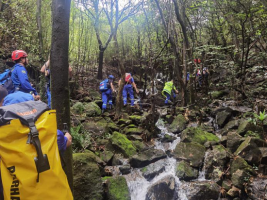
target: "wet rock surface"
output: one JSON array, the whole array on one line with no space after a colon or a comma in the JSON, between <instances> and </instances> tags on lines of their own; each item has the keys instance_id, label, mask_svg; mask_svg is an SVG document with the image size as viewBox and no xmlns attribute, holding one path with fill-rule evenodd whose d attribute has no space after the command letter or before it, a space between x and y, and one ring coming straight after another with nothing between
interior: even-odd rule
<instances>
[{"instance_id":1,"label":"wet rock surface","mask_svg":"<svg viewBox=\"0 0 267 200\"><path fill-rule=\"evenodd\" d=\"M176 188L175 182L175 178L171 176L168 176L166 177L152 185L148 190L146 197L146 200L164 200L162 199L174 200L176 199L175 186Z\"/></svg>"},{"instance_id":2,"label":"wet rock surface","mask_svg":"<svg viewBox=\"0 0 267 200\"><path fill-rule=\"evenodd\" d=\"M205 152L205 147L199 144L195 143L186 143L182 142L178 144L175 149L172 153L172 156L178 160L184 160L190 163L191 166L195 167L199 167L202 163L204 158Z\"/></svg>"},{"instance_id":3,"label":"wet rock surface","mask_svg":"<svg viewBox=\"0 0 267 200\"><path fill-rule=\"evenodd\" d=\"M158 175L165 170L165 162L167 162L163 159L158 161L157 161L141 169L141 171L143 175L148 181L152 179L156 176Z\"/></svg>"},{"instance_id":4,"label":"wet rock surface","mask_svg":"<svg viewBox=\"0 0 267 200\"><path fill-rule=\"evenodd\" d=\"M145 166L150 164L151 163L156 162L156 161L167 157L167 156L163 150L153 149L149 149L145 151L144 151L137 155L134 155L134 156L130 158L130 162L131 166L136 168L145 167Z\"/></svg>"}]
</instances>

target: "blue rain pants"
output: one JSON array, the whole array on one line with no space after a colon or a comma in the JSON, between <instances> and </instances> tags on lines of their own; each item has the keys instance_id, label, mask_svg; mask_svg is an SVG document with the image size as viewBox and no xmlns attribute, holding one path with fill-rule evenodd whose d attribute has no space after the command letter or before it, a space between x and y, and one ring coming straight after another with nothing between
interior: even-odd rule
<instances>
[{"instance_id":1,"label":"blue rain pants","mask_svg":"<svg viewBox=\"0 0 267 200\"><path fill-rule=\"evenodd\" d=\"M110 89L106 90L108 91L102 92L102 102L103 102L102 106L102 110L105 110L107 108L107 104L108 102L111 106L112 104L112 90Z\"/></svg>"},{"instance_id":2,"label":"blue rain pants","mask_svg":"<svg viewBox=\"0 0 267 200\"><path fill-rule=\"evenodd\" d=\"M166 92L164 92L166 96L165 104L167 105L171 97L171 95ZM174 100L176 98L176 94L172 91L173 96Z\"/></svg>"},{"instance_id":3,"label":"blue rain pants","mask_svg":"<svg viewBox=\"0 0 267 200\"><path fill-rule=\"evenodd\" d=\"M123 97L123 101L124 105L127 105L127 94L129 94L131 103L131 106L134 106L134 97L133 88L131 84L126 84L123 89L123 94L122 92Z\"/></svg>"}]
</instances>

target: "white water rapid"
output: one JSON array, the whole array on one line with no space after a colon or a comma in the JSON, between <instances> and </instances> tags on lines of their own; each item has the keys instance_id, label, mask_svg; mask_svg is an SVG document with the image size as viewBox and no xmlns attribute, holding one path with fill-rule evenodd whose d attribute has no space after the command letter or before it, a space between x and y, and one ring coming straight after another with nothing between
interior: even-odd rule
<instances>
[{"instance_id":1,"label":"white water rapid","mask_svg":"<svg viewBox=\"0 0 267 200\"><path fill-rule=\"evenodd\" d=\"M171 176L175 178L175 183L176 187L175 189L179 200L187 200L187 198L184 192L181 181L179 179L175 174L177 162L175 158L166 157L168 158L164 159L165 165L165 170L157 176L155 177L150 181L148 181L142 176L142 172L138 169L133 169L131 173L125 176L127 181L131 196L131 200L145 200L147 195L148 189L151 186L155 183L167 176ZM176 145L180 142L180 138L173 134L168 132L166 126L165 128L164 122L160 119L159 119L156 125L161 131L161 135L160 133L159 138L160 139L155 142L155 149L161 149L166 152L167 151L171 151L175 149ZM177 139L174 140L174 141L164 145L161 143L160 138L163 138L165 134L167 134Z\"/></svg>"}]
</instances>

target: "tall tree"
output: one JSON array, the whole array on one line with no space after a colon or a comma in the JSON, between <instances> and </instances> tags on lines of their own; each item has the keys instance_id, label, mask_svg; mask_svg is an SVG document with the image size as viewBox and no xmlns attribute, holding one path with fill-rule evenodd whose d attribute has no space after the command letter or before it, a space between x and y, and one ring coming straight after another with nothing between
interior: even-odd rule
<instances>
[{"instance_id":1,"label":"tall tree","mask_svg":"<svg viewBox=\"0 0 267 200\"><path fill-rule=\"evenodd\" d=\"M71 0L53 0L52 3L52 22L53 20L52 29L51 54L51 84L52 104L52 108L57 111L57 120L58 128L62 130L63 128L63 123L67 123L70 128L70 112L69 95L68 72L69 65L68 60L69 36L69 28L70 8L70 4ZM72 150L70 146L66 151L64 156L66 163L66 165L64 169L66 173L70 187L73 189L73 179L72 156Z\"/></svg>"}]
</instances>

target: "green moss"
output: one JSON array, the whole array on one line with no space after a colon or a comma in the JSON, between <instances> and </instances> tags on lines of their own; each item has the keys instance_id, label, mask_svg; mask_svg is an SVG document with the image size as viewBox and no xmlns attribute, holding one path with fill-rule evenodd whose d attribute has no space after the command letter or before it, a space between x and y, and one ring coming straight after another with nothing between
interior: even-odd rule
<instances>
[{"instance_id":1,"label":"green moss","mask_svg":"<svg viewBox=\"0 0 267 200\"><path fill-rule=\"evenodd\" d=\"M260 139L264 139L264 137L262 133L255 132L251 131L247 131L247 134L246 132L245 137L254 137Z\"/></svg>"},{"instance_id":2,"label":"green moss","mask_svg":"<svg viewBox=\"0 0 267 200\"><path fill-rule=\"evenodd\" d=\"M143 173L147 171L148 170L147 167L142 168L141 170Z\"/></svg>"},{"instance_id":3,"label":"green moss","mask_svg":"<svg viewBox=\"0 0 267 200\"><path fill-rule=\"evenodd\" d=\"M123 153L124 156L129 157L135 154L136 154L136 149L133 145L131 141L126 138L126 136L118 132L114 132L110 140L113 146Z\"/></svg>"},{"instance_id":4,"label":"green moss","mask_svg":"<svg viewBox=\"0 0 267 200\"><path fill-rule=\"evenodd\" d=\"M186 142L193 142L198 143L203 145L204 144L209 141L209 142L213 141L215 142L219 142L220 139L215 135L211 133L201 130L203 129L191 127L183 131L181 137L181 141Z\"/></svg>"},{"instance_id":5,"label":"green moss","mask_svg":"<svg viewBox=\"0 0 267 200\"><path fill-rule=\"evenodd\" d=\"M80 102L78 102L74 104L72 108L73 111L77 114L82 114L84 110L85 109L83 104Z\"/></svg>"},{"instance_id":6,"label":"green moss","mask_svg":"<svg viewBox=\"0 0 267 200\"><path fill-rule=\"evenodd\" d=\"M128 128L128 127L124 129L123 132L127 135L136 134L137 135L141 135L143 133L143 129L139 128Z\"/></svg>"},{"instance_id":7,"label":"green moss","mask_svg":"<svg viewBox=\"0 0 267 200\"><path fill-rule=\"evenodd\" d=\"M169 128L170 132L177 133L181 132L182 131L186 128L186 121L185 117L181 114L179 114L179 115L175 117L175 118L172 122Z\"/></svg>"},{"instance_id":8,"label":"green moss","mask_svg":"<svg viewBox=\"0 0 267 200\"><path fill-rule=\"evenodd\" d=\"M177 166L176 170L176 174L178 178L184 179L186 180L190 180L197 177L198 176L198 172L197 170L192 168L187 162L183 161L181 161Z\"/></svg>"},{"instance_id":9,"label":"green moss","mask_svg":"<svg viewBox=\"0 0 267 200\"><path fill-rule=\"evenodd\" d=\"M131 123L130 125L126 127L130 128L136 128L136 125L132 124Z\"/></svg>"},{"instance_id":10,"label":"green moss","mask_svg":"<svg viewBox=\"0 0 267 200\"><path fill-rule=\"evenodd\" d=\"M131 199L126 180L124 177L120 176L115 178L110 178L108 181L108 199L111 200L129 200Z\"/></svg>"},{"instance_id":11,"label":"green moss","mask_svg":"<svg viewBox=\"0 0 267 200\"><path fill-rule=\"evenodd\" d=\"M106 176L101 178L102 180L103 181L108 180L113 177L109 176Z\"/></svg>"},{"instance_id":12,"label":"green moss","mask_svg":"<svg viewBox=\"0 0 267 200\"><path fill-rule=\"evenodd\" d=\"M146 147L144 143L136 140L137 141L132 141L133 144L135 148L139 151L141 151Z\"/></svg>"},{"instance_id":13,"label":"green moss","mask_svg":"<svg viewBox=\"0 0 267 200\"><path fill-rule=\"evenodd\" d=\"M94 154L94 153L88 151L88 153L81 153L73 154L73 164L74 176L73 180L74 188L74 200L94 199L94 200L103 199L103 190L100 171L97 162L97 158Z\"/></svg>"}]
</instances>

